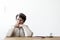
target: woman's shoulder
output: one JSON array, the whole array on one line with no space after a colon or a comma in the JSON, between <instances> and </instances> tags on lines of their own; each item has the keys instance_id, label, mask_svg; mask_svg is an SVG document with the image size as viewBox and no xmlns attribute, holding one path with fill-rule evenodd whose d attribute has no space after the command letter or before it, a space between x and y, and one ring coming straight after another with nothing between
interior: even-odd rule
<instances>
[{"instance_id":1,"label":"woman's shoulder","mask_svg":"<svg viewBox=\"0 0 60 40\"><path fill-rule=\"evenodd\" d=\"M28 25L24 24L23 25L24 27L28 27Z\"/></svg>"},{"instance_id":2,"label":"woman's shoulder","mask_svg":"<svg viewBox=\"0 0 60 40\"><path fill-rule=\"evenodd\" d=\"M23 24L23 26L27 26L29 25Z\"/></svg>"},{"instance_id":3,"label":"woman's shoulder","mask_svg":"<svg viewBox=\"0 0 60 40\"><path fill-rule=\"evenodd\" d=\"M11 25L10 27L11 29L14 28L14 25Z\"/></svg>"}]
</instances>

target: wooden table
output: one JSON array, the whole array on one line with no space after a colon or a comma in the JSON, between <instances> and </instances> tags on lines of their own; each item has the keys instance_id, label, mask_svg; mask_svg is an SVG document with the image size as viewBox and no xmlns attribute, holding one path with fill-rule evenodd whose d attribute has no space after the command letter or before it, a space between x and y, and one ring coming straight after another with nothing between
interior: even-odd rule
<instances>
[{"instance_id":1,"label":"wooden table","mask_svg":"<svg viewBox=\"0 0 60 40\"><path fill-rule=\"evenodd\" d=\"M52 37L54 38L46 37L40 37L34 36L36 37L6 37L5 40L60 40L60 37Z\"/></svg>"}]
</instances>

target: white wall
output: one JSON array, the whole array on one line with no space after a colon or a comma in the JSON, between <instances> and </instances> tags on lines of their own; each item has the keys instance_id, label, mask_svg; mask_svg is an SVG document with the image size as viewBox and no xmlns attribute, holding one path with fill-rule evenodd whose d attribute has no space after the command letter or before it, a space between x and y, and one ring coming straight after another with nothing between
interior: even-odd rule
<instances>
[{"instance_id":1,"label":"white wall","mask_svg":"<svg viewBox=\"0 0 60 40\"><path fill-rule=\"evenodd\" d=\"M15 15L22 12L25 14L26 14L27 18L26 22L24 23L30 26L28 27L34 32L34 36L42 36L40 35L45 36L49 36L49 33L53 33L54 36L60 36L60 30L59 32L60 28L60 0L0 0L0 39L3 39L6 35L8 31L11 27L11 26L15 24Z\"/></svg>"}]
</instances>

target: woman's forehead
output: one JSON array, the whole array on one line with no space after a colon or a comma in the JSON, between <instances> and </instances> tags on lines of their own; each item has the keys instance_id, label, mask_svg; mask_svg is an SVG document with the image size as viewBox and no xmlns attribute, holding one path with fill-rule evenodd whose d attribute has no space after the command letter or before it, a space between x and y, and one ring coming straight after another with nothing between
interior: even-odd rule
<instances>
[{"instance_id":1,"label":"woman's forehead","mask_svg":"<svg viewBox=\"0 0 60 40\"><path fill-rule=\"evenodd\" d=\"M22 20L24 20L22 18L18 16L17 19Z\"/></svg>"}]
</instances>

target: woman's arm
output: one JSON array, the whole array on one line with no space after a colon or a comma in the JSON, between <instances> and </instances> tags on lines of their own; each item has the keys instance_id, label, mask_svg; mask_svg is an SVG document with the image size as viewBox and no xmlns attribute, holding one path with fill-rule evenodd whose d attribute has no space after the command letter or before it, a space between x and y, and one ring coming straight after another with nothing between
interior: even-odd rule
<instances>
[{"instance_id":1,"label":"woman's arm","mask_svg":"<svg viewBox=\"0 0 60 40\"><path fill-rule=\"evenodd\" d=\"M33 32L31 31L27 25L26 24L26 28L25 28L28 36L31 37L33 36Z\"/></svg>"},{"instance_id":2,"label":"woman's arm","mask_svg":"<svg viewBox=\"0 0 60 40\"><path fill-rule=\"evenodd\" d=\"M13 28L9 29L9 30L6 37L12 37L12 36L14 29L15 28Z\"/></svg>"}]
</instances>

